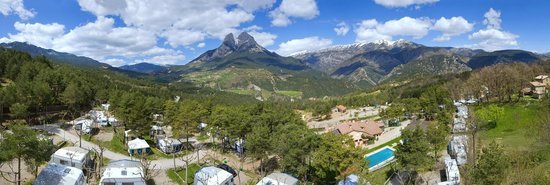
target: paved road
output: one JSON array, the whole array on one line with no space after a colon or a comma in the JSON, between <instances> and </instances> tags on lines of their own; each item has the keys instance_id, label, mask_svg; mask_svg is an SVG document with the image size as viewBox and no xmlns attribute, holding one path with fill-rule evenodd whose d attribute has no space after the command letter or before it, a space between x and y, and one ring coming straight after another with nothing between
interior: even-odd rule
<instances>
[{"instance_id":1,"label":"paved road","mask_svg":"<svg viewBox=\"0 0 550 185\"><path fill-rule=\"evenodd\" d=\"M69 132L62 129L57 125L52 124L36 126L33 127L37 129L45 130L51 133L59 136L70 142L78 144L79 142L79 137ZM160 160L155 160L150 163L153 167L157 169L168 169L174 167L173 159L158 159ZM111 160L132 159L131 157L105 149L102 156ZM94 143L89 142L82 139L82 148L84 148L92 151L95 150L99 151L99 146ZM197 154L198 153L194 152L186 156L190 159L190 163L194 163L197 162ZM176 166L181 167L179 166L184 166L184 163L180 160L176 159ZM206 151L201 150L199 153L201 160L206 155Z\"/></svg>"},{"instance_id":2,"label":"paved road","mask_svg":"<svg viewBox=\"0 0 550 185\"><path fill-rule=\"evenodd\" d=\"M378 137L378 139L374 144L365 146L368 148L373 148L386 143L396 138L401 136L401 131L406 128L405 127L411 123L411 120L406 120L402 122L401 121L401 126L397 127L391 127L391 130L385 131L382 135ZM385 128L388 129L390 128Z\"/></svg>"}]
</instances>

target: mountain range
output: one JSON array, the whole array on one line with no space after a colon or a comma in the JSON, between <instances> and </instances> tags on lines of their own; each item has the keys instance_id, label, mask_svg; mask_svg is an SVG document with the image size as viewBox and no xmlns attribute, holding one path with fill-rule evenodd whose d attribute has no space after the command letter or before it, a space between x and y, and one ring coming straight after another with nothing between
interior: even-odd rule
<instances>
[{"instance_id":1,"label":"mountain range","mask_svg":"<svg viewBox=\"0 0 550 185\"><path fill-rule=\"evenodd\" d=\"M516 61L521 62L532 62L545 57L531 52L519 50L506 50L490 52L465 48L439 47L431 47L403 40L393 42L382 40L380 41L369 43L359 43L347 45L336 46L311 52L304 52L292 55L292 57L305 61L307 65L313 68L326 73L335 78L342 79L356 83L367 83L373 85L377 85L381 83L403 80L414 76L437 75L452 73L458 73L499 63L507 63Z\"/></svg>"},{"instance_id":2,"label":"mountain range","mask_svg":"<svg viewBox=\"0 0 550 185\"><path fill-rule=\"evenodd\" d=\"M284 57L268 50L258 44L252 36L243 31L236 39L233 34L228 34L218 48L209 50L187 64L182 66L173 66L159 76L162 78L168 78L171 80L185 80L190 81L201 86L240 93L256 95L258 99L265 99L271 97L285 96L298 97L316 97L328 95L337 95L350 92L359 88L354 84L346 82L333 78L326 74L313 69L301 60L291 57Z\"/></svg>"},{"instance_id":3,"label":"mountain range","mask_svg":"<svg viewBox=\"0 0 550 185\"><path fill-rule=\"evenodd\" d=\"M168 67L163 66L149 63L138 63L136 64L126 65L118 67L120 69L131 71L148 74L151 74L163 71L167 69Z\"/></svg>"},{"instance_id":4,"label":"mountain range","mask_svg":"<svg viewBox=\"0 0 550 185\"><path fill-rule=\"evenodd\" d=\"M148 75L165 82L183 81L190 82L200 87L206 87L243 94L255 95L257 99L278 98L301 98L340 95L362 89L386 83L402 82L412 80L418 77L422 77L464 72L500 63L519 62L531 62L546 58L546 55L520 50L505 50L489 52L475 49L446 47L431 47L404 40L392 41L381 40L376 42L334 46L310 52L302 52L286 57L270 51L258 44L252 36L244 31L235 38L233 34L228 34L219 46L200 55L185 65L163 66L147 63L142 63L123 66L116 68L89 58L42 48L23 42L0 43L0 47L10 48L28 53L34 56L44 55L56 62L77 66L105 69L137 76Z\"/></svg>"},{"instance_id":5,"label":"mountain range","mask_svg":"<svg viewBox=\"0 0 550 185\"><path fill-rule=\"evenodd\" d=\"M80 56L68 53L55 51L56 50L42 48L25 42L12 42L10 43L0 43L0 47L8 48L23 52L29 53L32 56L44 56L48 58L57 62L71 65L83 67L102 68L112 68L109 64L102 63L88 57Z\"/></svg>"}]
</instances>

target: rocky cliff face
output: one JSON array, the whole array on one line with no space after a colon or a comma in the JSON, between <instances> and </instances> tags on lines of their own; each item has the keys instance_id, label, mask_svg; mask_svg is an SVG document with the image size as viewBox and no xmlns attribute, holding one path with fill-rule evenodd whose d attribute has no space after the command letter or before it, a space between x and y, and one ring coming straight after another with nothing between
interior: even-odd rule
<instances>
[{"instance_id":1,"label":"rocky cliff face","mask_svg":"<svg viewBox=\"0 0 550 185\"><path fill-rule=\"evenodd\" d=\"M210 61L216 59L225 57L235 52L270 52L258 44L253 37L246 32L242 32L237 38L237 41L235 41L234 35L231 33L226 36L223 41L219 47L213 50L208 51L196 58L191 63L199 61L204 62Z\"/></svg>"}]
</instances>

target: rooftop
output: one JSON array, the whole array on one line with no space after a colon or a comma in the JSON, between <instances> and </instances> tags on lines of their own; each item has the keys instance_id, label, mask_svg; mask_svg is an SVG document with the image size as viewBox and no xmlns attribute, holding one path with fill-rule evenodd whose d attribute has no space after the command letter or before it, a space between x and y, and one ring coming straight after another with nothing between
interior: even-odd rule
<instances>
[{"instance_id":1,"label":"rooftop","mask_svg":"<svg viewBox=\"0 0 550 185\"><path fill-rule=\"evenodd\" d=\"M535 77L535 79L540 80L542 80L548 78L548 76L546 75L539 75Z\"/></svg>"},{"instance_id":2,"label":"rooftop","mask_svg":"<svg viewBox=\"0 0 550 185\"><path fill-rule=\"evenodd\" d=\"M336 129L342 134L347 134L353 132L353 131L358 132L362 132L371 135L378 135L382 133L384 131L379 127L383 126L383 123L371 121L364 122L362 121L351 121L349 122L348 122L336 125L335 129Z\"/></svg>"},{"instance_id":3,"label":"rooftop","mask_svg":"<svg viewBox=\"0 0 550 185\"><path fill-rule=\"evenodd\" d=\"M111 161L105 170L103 174L102 179L109 178L116 178L120 179L127 178L141 178L142 174L141 163L138 161L137 161L125 159L121 160Z\"/></svg>"},{"instance_id":4,"label":"rooftop","mask_svg":"<svg viewBox=\"0 0 550 185\"><path fill-rule=\"evenodd\" d=\"M230 173L220 168L219 168L211 166L209 167L204 167L199 170L195 175L195 182L200 182L195 184L209 184L207 185L214 184L220 184L224 182L224 181L233 177Z\"/></svg>"},{"instance_id":5,"label":"rooftop","mask_svg":"<svg viewBox=\"0 0 550 185\"><path fill-rule=\"evenodd\" d=\"M545 84L543 83L538 82L534 81L535 82L530 82L530 84L536 87L545 86Z\"/></svg>"},{"instance_id":6,"label":"rooftop","mask_svg":"<svg viewBox=\"0 0 550 185\"><path fill-rule=\"evenodd\" d=\"M39 174L33 184L34 185L49 185L53 184L64 185L72 185L76 184L80 180L84 180L83 172L79 169L62 165L51 163L49 163Z\"/></svg>"},{"instance_id":7,"label":"rooftop","mask_svg":"<svg viewBox=\"0 0 550 185\"><path fill-rule=\"evenodd\" d=\"M59 158L63 158L81 161L84 160L89 152L88 150L82 148L76 147L66 147L59 149L52 155Z\"/></svg>"},{"instance_id":8,"label":"rooftop","mask_svg":"<svg viewBox=\"0 0 550 185\"><path fill-rule=\"evenodd\" d=\"M260 181L256 184L259 185L297 185L299 180L294 177L287 174L278 172L274 172L265 177Z\"/></svg>"},{"instance_id":9,"label":"rooftop","mask_svg":"<svg viewBox=\"0 0 550 185\"><path fill-rule=\"evenodd\" d=\"M150 147L145 140L137 138L128 142L128 148L131 149L139 149L148 148Z\"/></svg>"}]
</instances>

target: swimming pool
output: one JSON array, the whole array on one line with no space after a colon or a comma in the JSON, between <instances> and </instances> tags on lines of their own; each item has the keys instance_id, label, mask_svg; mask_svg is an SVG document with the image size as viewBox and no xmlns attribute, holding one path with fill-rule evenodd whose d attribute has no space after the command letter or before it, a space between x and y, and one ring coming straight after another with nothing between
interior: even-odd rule
<instances>
[{"instance_id":1,"label":"swimming pool","mask_svg":"<svg viewBox=\"0 0 550 185\"><path fill-rule=\"evenodd\" d=\"M389 147L385 147L381 149L374 152L370 153L366 155L365 160L368 160L369 162L368 166L370 171L371 170L376 169L386 165L389 162L394 159L394 149Z\"/></svg>"}]
</instances>

